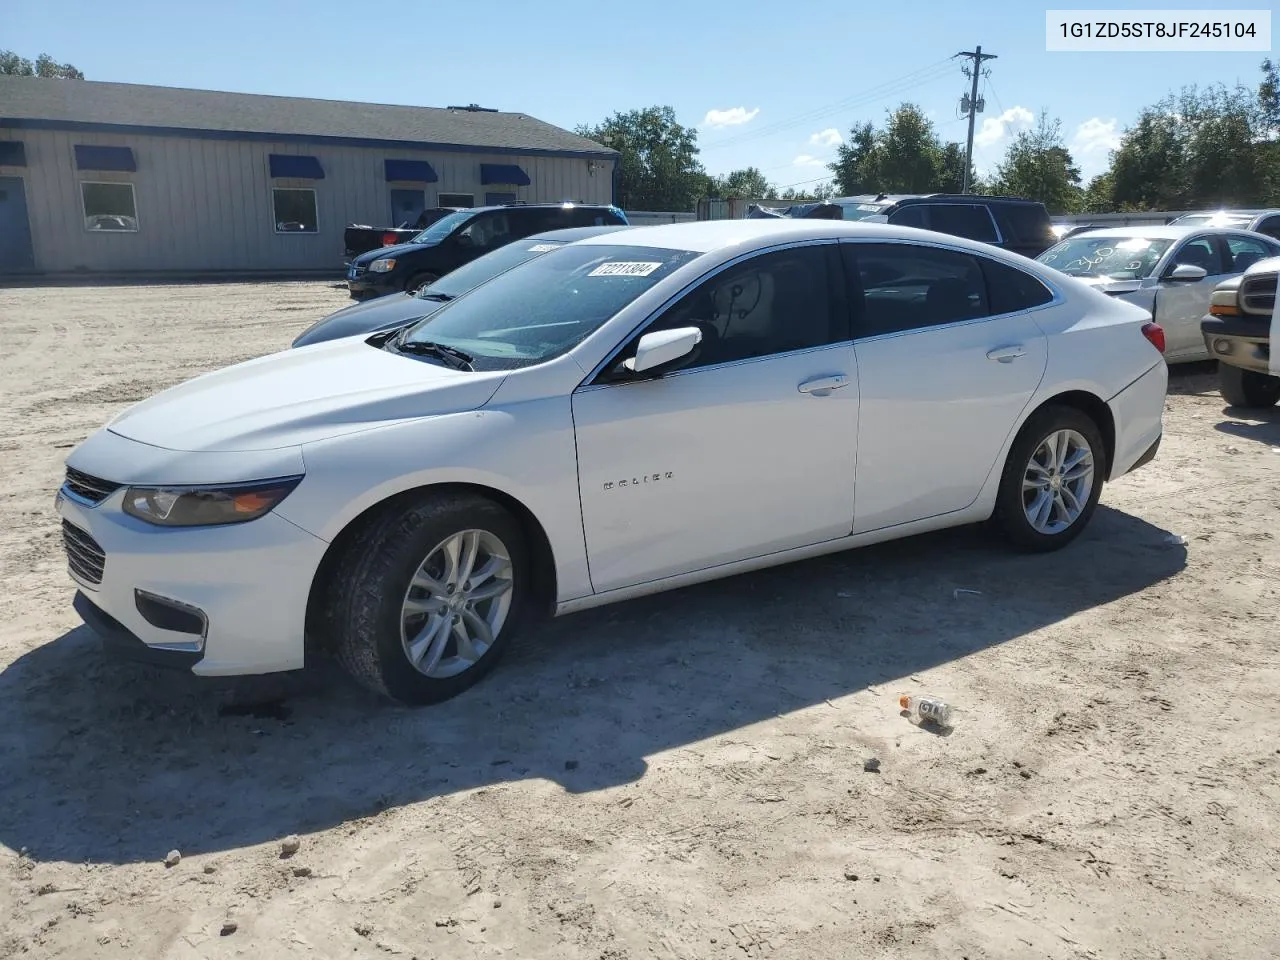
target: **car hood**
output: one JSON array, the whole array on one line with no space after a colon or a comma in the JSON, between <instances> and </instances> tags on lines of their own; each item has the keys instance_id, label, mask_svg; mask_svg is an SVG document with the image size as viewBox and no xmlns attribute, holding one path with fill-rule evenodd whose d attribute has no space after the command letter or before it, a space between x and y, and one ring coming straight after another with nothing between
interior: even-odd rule
<instances>
[{"instance_id":1,"label":"car hood","mask_svg":"<svg viewBox=\"0 0 1280 960\"><path fill-rule=\"evenodd\" d=\"M1114 294L1132 293L1143 289L1148 285L1146 281L1139 279L1116 279L1105 277L1077 277L1076 279L1105 293Z\"/></svg>"},{"instance_id":2,"label":"car hood","mask_svg":"<svg viewBox=\"0 0 1280 960\"><path fill-rule=\"evenodd\" d=\"M403 356L369 346L361 340L346 340L266 356L195 378L129 408L108 424L110 432L142 443L173 450L218 452L278 449L372 428L391 422L475 409L486 404L507 374L503 372L474 373L452 369L427 358Z\"/></svg>"},{"instance_id":3,"label":"car hood","mask_svg":"<svg viewBox=\"0 0 1280 960\"><path fill-rule=\"evenodd\" d=\"M366 266L376 260L386 258L392 258L402 254L407 254L437 246L436 242L430 243L405 243L382 247L359 255L351 262Z\"/></svg>"},{"instance_id":4,"label":"car hood","mask_svg":"<svg viewBox=\"0 0 1280 960\"><path fill-rule=\"evenodd\" d=\"M291 344L295 348L362 334L370 334L399 327L413 320L431 315L444 305L444 301L419 298L405 293L397 293L346 307L318 321L297 337Z\"/></svg>"}]
</instances>

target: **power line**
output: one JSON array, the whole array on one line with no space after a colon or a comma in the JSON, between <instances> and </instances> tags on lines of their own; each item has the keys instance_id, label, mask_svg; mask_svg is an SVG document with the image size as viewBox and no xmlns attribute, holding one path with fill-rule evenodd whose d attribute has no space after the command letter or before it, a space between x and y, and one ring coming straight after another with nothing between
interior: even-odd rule
<instances>
[{"instance_id":1,"label":"power line","mask_svg":"<svg viewBox=\"0 0 1280 960\"><path fill-rule=\"evenodd\" d=\"M710 143L700 148L702 152L747 142L807 123L911 89L942 78L949 72L949 61L955 58L947 58L867 89L857 94L750 131Z\"/></svg>"}]
</instances>

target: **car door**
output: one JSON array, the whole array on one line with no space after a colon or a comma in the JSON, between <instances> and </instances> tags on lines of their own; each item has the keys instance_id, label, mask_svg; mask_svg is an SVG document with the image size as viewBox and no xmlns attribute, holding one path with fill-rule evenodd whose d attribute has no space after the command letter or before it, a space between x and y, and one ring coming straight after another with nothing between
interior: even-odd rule
<instances>
[{"instance_id":1,"label":"car door","mask_svg":"<svg viewBox=\"0 0 1280 960\"><path fill-rule=\"evenodd\" d=\"M852 526L858 390L836 243L799 244L746 256L707 277L633 336L596 376L572 396L583 522L594 590L605 591L847 536ZM652 379L632 380L615 372L644 332L698 326L704 340L681 368Z\"/></svg>"},{"instance_id":2,"label":"car door","mask_svg":"<svg viewBox=\"0 0 1280 960\"><path fill-rule=\"evenodd\" d=\"M1166 339L1165 359L1171 361L1181 361L1207 357L1208 353L1200 332L1200 321L1207 312L1212 289L1229 274L1223 247L1212 233L1188 237L1173 248L1164 260L1155 294L1153 317L1164 328ZM1198 266L1206 270L1208 274L1201 280L1178 280L1171 277L1176 267L1184 264Z\"/></svg>"},{"instance_id":3,"label":"car door","mask_svg":"<svg viewBox=\"0 0 1280 960\"><path fill-rule=\"evenodd\" d=\"M972 504L997 462L1001 449L1041 381L1047 362L1047 340L1035 322L1034 309L1050 304L1054 294L1035 277L1001 263L961 250L911 242L842 242L849 287L860 395L855 534L958 511Z\"/></svg>"}]
</instances>

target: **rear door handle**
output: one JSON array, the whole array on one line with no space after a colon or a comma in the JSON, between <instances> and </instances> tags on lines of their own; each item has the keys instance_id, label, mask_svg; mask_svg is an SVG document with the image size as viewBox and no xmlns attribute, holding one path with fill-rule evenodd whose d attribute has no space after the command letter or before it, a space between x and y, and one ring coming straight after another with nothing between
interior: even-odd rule
<instances>
[{"instance_id":1,"label":"rear door handle","mask_svg":"<svg viewBox=\"0 0 1280 960\"><path fill-rule=\"evenodd\" d=\"M995 348L987 352L987 358L994 361L1002 363L1010 363L1014 360L1026 355L1026 351L1021 344Z\"/></svg>"},{"instance_id":2,"label":"rear door handle","mask_svg":"<svg viewBox=\"0 0 1280 960\"><path fill-rule=\"evenodd\" d=\"M837 375L810 380L802 383L798 387L799 392L806 394L812 394L824 396L849 384L849 377L842 375Z\"/></svg>"}]
</instances>

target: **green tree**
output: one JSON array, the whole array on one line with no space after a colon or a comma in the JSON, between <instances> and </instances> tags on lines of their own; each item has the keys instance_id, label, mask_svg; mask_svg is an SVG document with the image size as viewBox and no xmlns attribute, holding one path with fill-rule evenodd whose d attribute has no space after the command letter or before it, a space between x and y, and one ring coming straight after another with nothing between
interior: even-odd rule
<instances>
[{"instance_id":1,"label":"green tree","mask_svg":"<svg viewBox=\"0 0 1280 960\"><path fill-rule=\"evenodd\" d=\"M1070 213L1078 207L1081 199L1080 172L1063 140L1060 120L1050 120L1047 113L1042 112L1035 127L1018 133L1009 144L1003 161L997 167L990 189L997 193L1042 201L1052 214Z\"/></svg>"},{"instance_id":2,"label":"green tree","mask_svg":"<svg viewBox=\"0 0 1280 960\"><path fill-rule=\"evenodd\" d=\"M959 144L943 144L932 123L916 104L904 103L889 115L884 129L877 129L869 122L852 127L847 142L838 148L836 160L830 165L837 189L844 195L885 192L890 193L959 192L962 186L964 158Z\"/></svg>"},{"instance_id":3,"label":"green tree","mask_svg":"<svg viewBox=\"0 0 1280 960\"><path fill-rule=\"evenodd\" d=\"M868 173L866 168L867 160L875 144L875 129L869 121L852 128L846 141L838 146L836 160L828 166L834 176L835 187L843 195L854 195L870 192L873 187L865 181Z\"/></svg>"},{"instance_id":4,"label":"green tree","mask_svg":"<svg viewBox=\"0 0 1280 960\"><path fill-rule=\"evenodd\" d=\"M596 126L581 125L574 132L620 152L618 201L626 210L687 211L695 209L697 200L705 193L708 177L699 161L696 130L679 124L671 106L655 106L614 114Z\"/></svg>"},{"instance_id":5,"label":"green tree","mask_svg":"<svg viewBox=\"0 0 1280 960\"><path fill-rule=\"evenodd\" d=\"M739 198L750 199L771 198L775 193L775 187L755 166L733 171L726 175L709 178L708 191L709 195L723 199Z\"/></svg>"},{"instance_id":6,"label":"green tree","mask_svg":"<svg viewBox=\"0 0 1280 960\"><path fill-rule=\"evenodd\" d=\"M835 188L831 182L826 181L806 186L800 190L790 187L784 190L778 195L778 199L792 200L798 202L810 202L830 200L835 194Z\"/></svg>"},{"instance_id":7,"label":"green tree","mask_svg":"<svg viewBox=\"0 0 1280 960\"><path fill-rule=\"evenodd\" d=\"M1107 213L1116 211L1116 203L1114 197L1114 186L1111 173L1107 172L1091 179L1081 198L1080 211L1087 213Z\"/></svg>"},{"instance_id":8,"label":"green tree","mask_svg":"<svg viewBox=\"0 0 1280 960\"><path fill-rule=\"evenodd\" d=\"M58 64L52 57L45 53L40 54L34 63L9 50L0 50L0 75L27 76L36 76L44 78L85 79L84 74L71 64Z\"/></svg>"}]
</instances>

